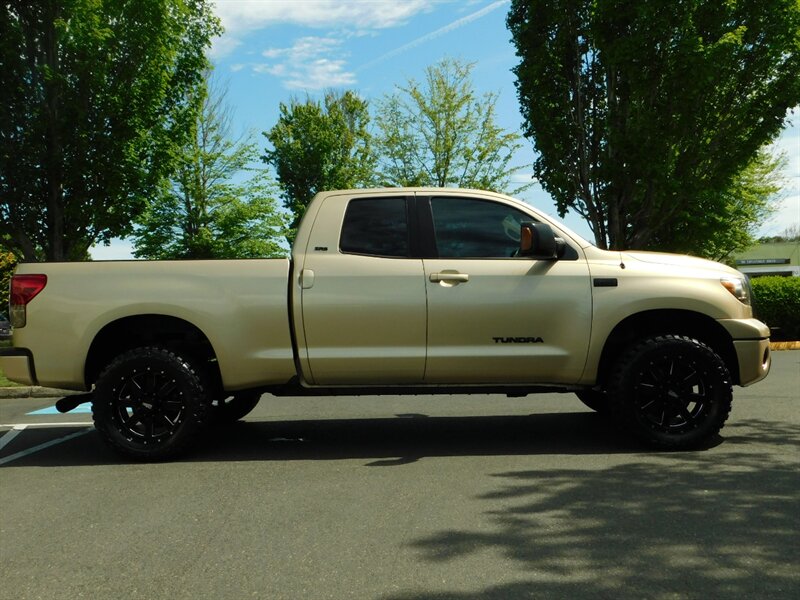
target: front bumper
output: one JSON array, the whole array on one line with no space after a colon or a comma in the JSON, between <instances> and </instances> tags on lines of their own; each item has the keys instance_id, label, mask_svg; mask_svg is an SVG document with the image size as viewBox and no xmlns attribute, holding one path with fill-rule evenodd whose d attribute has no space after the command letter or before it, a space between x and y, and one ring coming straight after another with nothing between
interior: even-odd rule
<instances>
[{"instance_id":1,"label":"front bumper","mask_svg":"<svg viewBox=\"0 0 800 600\"><path fill-rule=\"evenodd\" d=\"M9 380L25 385L38 385L35 373L33 358L32 354L29 350L21 348L2 348L0 351L0 368Z\"/></svg>"},{"instance_id":2,"label":"front bumper","mask_svg":"<svg viewBox=\"0 0 800 600\"><path fill-rule=\"evenodd\" d=\"M734 340L734 346L738 359L740 380L738 384L744 387L751 385L765 378L769 372L771 365L771 356L769 343L769 339L763 340Z\"/></svg>"},{"instance_id":3,"label":"front bumper","mask_svg":"<svg viewBox=\"0 0 800 600\"><path fill-rule=\"evenodd\" d=\"M765 378L769 372L771 365L771 356L769 342L769 328L763 323L755 319L727 319L718 321L732 337L739 368L739 386L749 386Z\"/></svg>"}]
</instances>

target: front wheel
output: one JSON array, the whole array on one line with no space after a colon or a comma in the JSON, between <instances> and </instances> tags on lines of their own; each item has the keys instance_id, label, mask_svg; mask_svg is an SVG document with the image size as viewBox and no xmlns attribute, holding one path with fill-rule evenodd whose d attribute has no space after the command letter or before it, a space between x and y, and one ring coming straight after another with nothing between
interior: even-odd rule
<instances>
[{"instance_id":1,"label":"front wheel","mask_svg":"<svg viewBox=\"0 0 800 600\"><path fill-rule=\"evenodd\" d=\"M649 444L664 448L681 449L696 447L705 444L721 430L731 410L732 398L731 378L723 361L711 348L699 341L685 336L665 335L646 339L632 346L620 359L609 382L608 395L612 413L624 428Z\"/></svg>"},{"instance_id":2,"label":"front wheel","mask_svg":"<svg viewBox=\"0 0 800 600\"><path fill-rule=\"evenodd\" d=\"M118 356L101 374L96 385L92 410L95 426L106 443L123 455L140 460L159 460L174 456L188 447L199 435L207 418L210 397L203 379L189 361L166 348L156 347L139 347Z\"/></svg>"}]
</instances>

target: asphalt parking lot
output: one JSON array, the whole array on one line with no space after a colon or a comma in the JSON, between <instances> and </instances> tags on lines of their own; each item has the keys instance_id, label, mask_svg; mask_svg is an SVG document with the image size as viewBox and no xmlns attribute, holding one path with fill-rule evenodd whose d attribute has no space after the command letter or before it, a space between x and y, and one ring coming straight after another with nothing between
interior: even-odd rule
<instances>
[{"instance_id":1,"label":"asphalt parking lot","mask_svg":"<svg viewBox=\"0 0 800 600\"><path fill-rule=\"evenodd\" d=\"M266 396L246 421L210 432L207 443L185 458L172 463L138 464L122 460L101 445L86 413L49 414L53 399L0 400L0 598L287 598L449 599L582 598L800 598L800 351L776 352L770 378L750 388L736 388L732 417L714 446L703 451L668 453L650 451L620 437L602 417L587 410L571 395L552 394L512 400L498 395L395 398L281 399Z\"/></svg>"}]
</instances>

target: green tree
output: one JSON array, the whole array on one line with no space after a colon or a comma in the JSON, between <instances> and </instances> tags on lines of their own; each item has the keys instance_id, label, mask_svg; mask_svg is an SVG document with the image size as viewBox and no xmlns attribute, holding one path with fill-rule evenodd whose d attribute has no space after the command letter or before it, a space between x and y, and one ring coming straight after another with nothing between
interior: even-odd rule
<instances>
[{"instance_id":1,"label":"green tree","mask_svg":"<svg viewBox=\"0 0 800 600\"><path fill-rule=\"evenodd\" d=\"M539 155L534 166L535 175L554 199L561 216L572 209L588 221L599 247L654 248L710 254L728 253L717 233L751 225L740 209L753 198L760 202L761 194L750 195L752 179L766 163L758 158L759 151L780 133L788 109L800 103L800 10L797 0L733 0L722 2L655 0L644 2L577 0L513 0L507 22L521 62L514 69L525 129ZM764 212L747 206L744 211L759 219ZM706 226L696 226L712 216L716 234Z\"/></svg>"},{"instance_id":2,"label":"green tree","mask_svg":"<svg viewBox=\"0 0 800 600\"><path fill-rule=\"evenodd\" d=\"M321 102L308 98L304 102L294 99L288 104L281 103L278 123L264 134L273 148L267 148L261 159L275 168L285 207L293 213L291 231L295 230L309 203L317 192L334 189L346 189L367 186L372 183L375 163L368 126L370 120L367 102L350 90L340 93L328 91Z\"/></svg>"},{"instance_id":3,"label":"green tree","mask_svg":"<svg viewBox=\"0 0 800 600\"><path fill-rule=\"evenodd\" d=\"M522 168L509 166L516 151L522 146L519 134L505 131L496 124L497 93L477 95L471 78L472 64L446 58L426 69L423 84L411 79L380 103L376 117L378 153L380 157L380 179L383 184L403 186L471 187L489 190L519 192L528 185L509 190L512 176Z\"/></svg>"},{"instance_id":4,"label":"green tree","mask_svg":"<svg viewBox=\"0 0 800 600\"><path fill-rule=\"evenodd\" d=\"M16 267L17 261L13 253L0 250L0 313L6 313L8 308L10 288L10 280Z\"/></svg>"},{"instance_id":5,"label":"green tree","mask_svg":"<svg viewBox=\"0 0 800 600\"><path fill-rule=\"evenodd\" d=\"M731 185L717 195L711 192L697 195L697 204L693 206L694 215L681 219L675 219L656 234L652 245L659 247L674 247L690 250L695 254L718 261L727 259L733 254L744 250L756 243L756 230L774 211L774 201L781 193L783 181L781 174L785 161L783 157L773 155L763 148L758 153L755 159L736 175ZM695 218L696 214L703 214L703 218Z\"/></svg>"},{"instance_id":6,"label":"green tree","mask_svg":"<svg viewBox=\"0 0 800 600\"><path fill-rule=\"evenodd\" d=\"M278 212L274 198L277 188L263 170L252 168L251 164L258 161L259 149L253 139L234 140L230 138L231 113L225 102L225 93L207 78L207 86L193 92L201 96L201 108L192 124L192 136L181 149L178 169L162 192L149 202L134 231L134 255L139 258L158 259L194 259L271 257L287 255L281 244L286 224L282 214Z\"/></svg>"},{"instance_id":7,"label":"green tree","mask_svg":"<svg viewBox=\"0 0 800 600\"><path fill-rule=\"evenodd\" d=\"M762 237L757 240L760 243L769 243L792 242L800 242L800 226L794 224L785 228L783 232L779 235Z\"/></svg>"},{"instance_id":8,"label":"green tree","mask_svg":"<svg viewBox=\"0 0 800 600\"><path fill-rule=\"evenodd\" d=\"M213 36L222 32L208 0L24 0L0 5L0 87L4 96L0 108L0 242L24 261L85 259L90 245L130 232L131 222L174 167L174 149L181 146L196 106L187 101L197 97L188 93L198 85L208 64L205 53Z\"/></svg>"}]
</instances>

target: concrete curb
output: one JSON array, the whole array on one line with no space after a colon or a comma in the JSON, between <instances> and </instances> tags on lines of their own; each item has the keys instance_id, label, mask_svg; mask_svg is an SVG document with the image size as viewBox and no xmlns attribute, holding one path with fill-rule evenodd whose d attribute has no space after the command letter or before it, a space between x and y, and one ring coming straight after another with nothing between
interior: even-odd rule
<instances>
[{"instance_id":1,"label":"concrete curb","mask_svg":"<svg viewBox=\"0 0 800 600\"><path fill-rule=\"evenodd\" d=\"M796 350L800 349L800 341L789 341L785 342L770 342L770 349L774 351L785 350Z\"/></svg>"},{"instance_id":2,"label":"concrete curb","mask_svg":"<svg viewBox=\"0 0 800 600\"><path fill-rule=\"evenodd\" d=\"M81 393L73 390L66 390L42 387L40 386L21 386L19 387L0 387L0 399L27 398L59 398L70 395Z\"/></svg>"}]
</instances>

